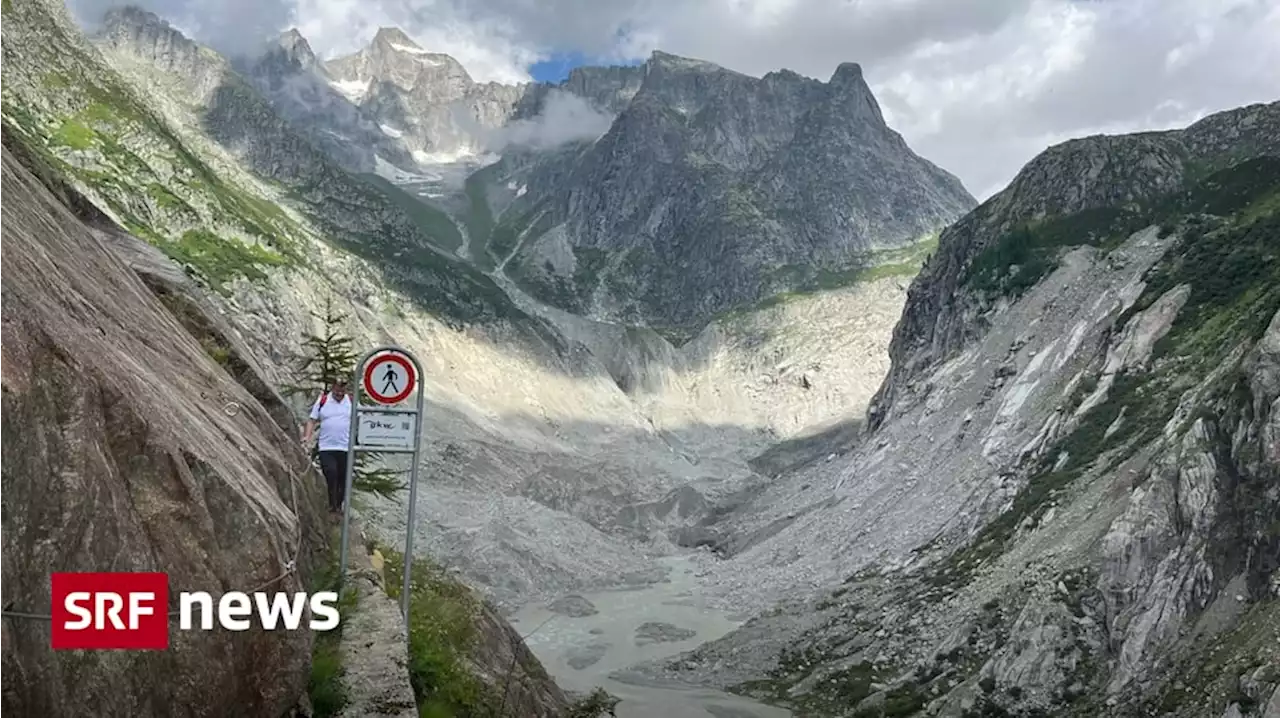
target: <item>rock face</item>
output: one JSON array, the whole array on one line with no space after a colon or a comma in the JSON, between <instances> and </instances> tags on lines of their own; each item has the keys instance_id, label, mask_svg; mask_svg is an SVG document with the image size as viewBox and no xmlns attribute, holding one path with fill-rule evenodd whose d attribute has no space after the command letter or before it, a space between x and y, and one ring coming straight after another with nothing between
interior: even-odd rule
<instances>
[{"instance_id":1,"label":"rock face","mask_svg":"<svg viewBox=\"0 0 1280 718\"><path fill-rule=\"evenodd\" d=\"M485 179L528 188L503 209L487 249L523 287L544 300L572 311L660 327L700 327L712 314L804 283L823 269L834 271L858 266L872 250L896 247L918 240L973 207L973 200L955 178L915 155L896 132L887 127L857 64L842 64L826 84L783 70L756 79L703 62L656 52L645 65L637 88L637 73L584 73L565 82L607 108L625 106L599 141L579 143L555 158L526 163L514 159L485 170Z\"/></svg>"},{"instance_id":2,"label":"rock face","mask_svg":"<svg viewBox=\"0 0 1280 718\"><path fill-rule=\"evenodd\" d=\"M1229 110L1179 132L1080 140L1045 152L1007 189L942 233L939 249L913 284L869 430L841 453L789 468L749 502L712 526L730 559L711 568L725 598L783 606L655 673L672 671L794 705L806 715L838 715L850 708L906 715L1263 716L1280 679L1267 669L1280 659L1280 537L1271 529L1280 515L1280 399L1275 346L1280 337L1280 213L1280 149L1276 143L1280 103Z\"/></svg>"},{"instance_id":3,"label":"rock face","mask_svg":"<svg viewBox=\"0 0 1280 718\"><path fill-rule=\"evenodd\" d=\"M12 129L6 125L3 172L6 207L4 227L4 586L13 610L48 613L51 571L164 571L171 590L249 590L282 575L269 591L305 591L318 551L324 548L320 483L297 444L291 423L281 425L273 414L284 402L261 386L238 383L201 344L216 343L225 362L252 376L252 362L236 340L213 334L195 336L69 208L103 221L89 203L44 174L62 197L55 196L11 152ZM17 715L145 715L162 706L174 715L233 714L282 716L306 693L311 641L310 632L170 631L170 650L157 653L51 653L48 622L6 618L4 642L5 709Z\"/></svg>"},{"instance_id":4,"label":"rock face","mask_svg":"<svg viewBox=\"0 0 1280 718\"><path fill-rule=\"evenodd\" d=\"M563 83L511 86L474 82L454 58L421 48L396 28L381 28L369 46L352 55L321 63L294 30L242 72L298 132L353 171L378 173L451 216L467 239L458 252L484 270L507 274L525 291L554 307L600 318L695 333L716 313L865 266L871 253L921 240L974 206L974 200L954 177L918 156L888 127L856 63L842 64L826 84L785 70L754 78L697 60L656 52L642 67L578 68ZM117 30L105 37L147 61L167 65L134 30ZM238 121L219 115L241 141L259 135L259 124L241 113ZM114 15L135 22L141 15Z\"/></svg>"},{"instance_id":5,"label":"rock face","mask_svg":"<svg viewBox=\"0 0 1280 718\"><path fill-rule=\"evenodd\" d=\"M327 62L325 68L334 85L371 114L391 136L403 135L412 150L428 155L468 154L484 150L485 132L503 126L526 88L493 83L476 83L459 63L447 54L428 52L396 28L383 27L377 32L371 44L357 53Z\"/></svg>"},{"instance_id":6,"label":"rock face","mask_svg":"<svg viewBox=\"0 0 1280 718\"><path fill-rule=\"evenodd\" d=\"M380 162L402 167L414 167L414 160L410 150L399 136L393 136L381 128L375 118L354 100L346 85L334 80L303 37L295 29L283 34L263 55L241 70L273 104L280 114L295 121L296 128L305 134L310 142L350 170L368 173L378 171Z\"/></svg>"},{"instance_id":7,"label":"rock face","mask_svg":"<svg viewBox=\"0 0 1280 718\"><path fill-rule=\"evenodd\" d=\"M1115 208L1157 198L1181 189L1189 178L1224 165L1230 158L1280 154L1280 115L1274 102L1216 114L1182 130L1112 137L1091 137L1062 143L1037 156L1015 177L1008 188L947 229L936 254L913 283L902 320L895 329L892 352L893 368L875 403L884 407L870 415L873 427L885 420L892 407L904 407L903 388L928 367L937 366L954 356L984 325L980 315L985 307L981 298L961 289L970 266L986 250L1019 224L1048 217L1091 214L1101 220L1117 214Z\"/></svg>"}]
</instances>

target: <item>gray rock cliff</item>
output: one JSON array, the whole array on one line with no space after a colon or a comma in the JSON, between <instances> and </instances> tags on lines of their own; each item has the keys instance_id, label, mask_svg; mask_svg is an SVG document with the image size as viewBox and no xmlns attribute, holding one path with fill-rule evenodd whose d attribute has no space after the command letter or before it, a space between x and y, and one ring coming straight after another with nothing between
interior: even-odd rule
<instances>
[{"instance_id":1,"label":"gray rock cliff","mask_svg":"<svg viewBox=\"0 0 1280 718\"><path fill-rule=\"evenodd\" d=\"M50 603L48 574L57 571L164 571L173 591L251 590L278 578L270 590L305 591L325 542L319 482L298 446L291 422L280 424L282 400L260 382L242 345L214 331L195 335L79 217L105 219L23 148L11 153L11 129L6 125L4 256L4 582L7 609L47 614ZM4 709L18 715L67 716L73 715L136 716L162 709L174 715L232 714L283 715L306 693L312 635L308 632L170 632L170 649L159 653L51 652L48 622L4 617ZM17 159L19 155L41 173L53 192ZM210 342L222 348L223 366L208 353ZM184 313L200 310L176 298Z\"/></svg>"}]
</instances>

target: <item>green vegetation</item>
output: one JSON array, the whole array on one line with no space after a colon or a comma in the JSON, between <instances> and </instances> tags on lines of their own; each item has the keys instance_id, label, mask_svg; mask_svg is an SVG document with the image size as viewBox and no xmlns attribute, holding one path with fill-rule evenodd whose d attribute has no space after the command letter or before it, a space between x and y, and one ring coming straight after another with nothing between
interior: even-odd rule
<instances>
[{"instance_id":1,"label":"green vegetation","mask_svg":"<svg viewBox=\"0 0 1280 718\"><path fill-rule=\"evenodd\" d=\"M96 139L96 133L84 124L74 119L67 119L62 124L53 134L50 140L50 144L64 146L74 150L86 150L93 146Z\"/></svg>"},{"instance_id":2,"label":"green vegetation","mask_svg":"<svg viewBox=\"0 0 1280 718\"><path fill-rule=\"evenodd\" d=\"M317 634L314 639L311 668L308 684L308 696L312 705L314 718L331 718L339 714L346 704L345 688L343 682L344 672L340 648L342 631L347 619L356 608L358 593L349 586L340 597L338 608L341 618L337 629ZM336 530L331 532L326 564L313 575L309 592L337 590L339 571L337 546L339 542L339 535Z\"/></svg>"},{"instance_id":3,"label":"green vegetation","mask_svg":"<svg viewBox=\"0 0 1280 718\"><path fill-rule=\"evenodd\" d=\"M522 236L537 238L551 229L553 221L544 202L531 207L509 220L504 218L493 228L486 251L495 262L500 262L512 254L516 249Z\"/></svg>"},{"instance_id":4,"label":"green vegetation","mask_svg":"<svg viewBox=\"0 0 1280 718\"><path fill-rule=\"evenodd\" d=\"M475 639L475 620L480 607L478 600L466 586L450 578L440 567L425 559L414 560L409 605L409 666L410 678L422 718L464 718L486 716L492 700L483 684L468 667L467 657ZM387 547L378 547L386 560L386 582L389 595L399 602L403 585L404 559L402 554Z\"/></svg>"},{"instance_id":5,"label":"green vegetation","mask_svg":"<svg viewBox=\"0 0 1280 718\"><path fill-rule=\"evenodd\" d=\"M770 278L772 285L791 286L791 290L774 294L747 306L727 310L714 317L718 321L731 321L752 313L791 302L818 293L846 288L861 283L892 277L910 278L915 276L938 246L938 234L932 234L912 244L893 249L868 252L856 257L851 266L842 269L828 268L811 269L800 265L784 265L774 270Z\"/></svg>"},{"instance_id":6,"label":"green vegetation","mask_svg":"<svg viewBox=\"0 0 1280 718\"><path fill-rule=\"evenodd\" d=\"M1239 223L1247 224L1280 208L1280 157L1262 156L1204 174L1190 173L1185 187L1178 191L1127 207L1098 207L1067 215L1026 223L999 237L976 256L966 271L962 281L975 293L989 297L1003 296L1016 298L1056 268L1062 250L1089 244L1110 252L1132 233L1148 226L1160 225L1166 234L1185 217L1203 215L1223 217L1235 216Z\"/></svg>"},{"instance_id":7,"label":"green vegetation","mask_svg":"<svg viewBox=\"0 0 1280 718\"><path fill-rule=\"evenodd\" d=\"M1002 296L1016 298L1058 267L1058 254L1065 248L1088 244L1108 250L1116 246L1133 232L1148 224L1143 213L1129 209L1105 207L1086 210L1073 214L1024 224L1001 236L977 255L967 270L964 281L974 292L991 297Z\"/></svg>"},{"instance_id":8,"label":"green vegetation","mask_svg":"<svg viewBox=\"0 0 1280 718\"><path fill-rule=\"evenodd\" d=\"M446 213L415 197L388 180L376 174L366 174L361 177L381 192L394 204L405 212L424 233L433 239L440 248L453 253L462 246L463 238L456 224Z\"/></svg>"},{"instance_id":9,"label":"green vegetation","mask_svg":"<svg viewBox=\"0 0 1280 718\"><path fill-rule=\"evenodd\" d=\"M595 718L606 715L613 716L616 706L620 701L602 688L597 687L587 695L571 705L566 718Z\"/></svg>"},{"instance_id":10,"label":"green vegetation","mask_svg":"<svg viewBox=\"0 0 1280 718\"><path fill-rule=\"evenodd\" d=\"M1104 402L1090 410L1016 497L1011 508L986 526L969 546L954 555L926 578L934 585L959 586L967 582L976 568L1000 553L1025 520L1035 522L1087 470L1100 461L1114 463L1113 450L1140 445L1157 437L1172 417L1184 392L1223 366L1231 352L1243 342L1257 341L1280 306L1280 212L1260 214L1253 210L1280 188L1280 163L1265 157L1263 162L1245 164L1211 175L1198 190L1180 195L1165 207L1230 208L1236 214L1226 217L1163 214L1162 219L1180 226L1180 241L1148 272L1145 292L1117 323L1118 327L1179 285L1190 285L1190 294L1166 335L1154 345L1151 372L1117 374ZM1223 415L1223 407L1236 392L1249 391L1239 372L1228 372L1205 394L1189 421L1201 416L1213 419ZM1065 462L1053 469L1061 456Z\"/></svg>"},{"instance_id":11,"label":"green vegetation","mask_svg":"<svg viewBox=\"0 0 1280 718\"><path fill-rule=\"evenodd\" d=\"M1190 651L1173 674L1179 676L1178 680L1164 686L1154 697L1144 715L1204 715L1221 713L1229 703L1238 703L1243 712L1258 708L1258 698L1247 694L1242 688L1240 678L1261 667L1270 667L1263 681L1280 680L1280 602L1272 600L1252 604L1232 629L1224 633L1200 638L1194 651Z\"/></svg>"},{"instance_id":12,"label":"green vegetation","mask_svg":"<svg viewBox=\"0 0 1280 718\"><path fill-rule=\"evenodd\" d=\"M347 317L337 311L331 298L327 298L323 312L311 314L322 324L321 334L304 332L302 339L302 354L295 358L294 374L300 379L295 383L284 387L281 392L286 396L318 397L329 390L335 378L344 377L351 381L360 357L354 350L354 341L341 330ZM383 455L378 452L357 452L352 471L352 489L392 498L407 487L398 477L400 472L383 468L372 468L383 461ZM313 460L318 456L318 448L312 446Z\"/></svg>"},{"instance_id":13,"label":"green vegetation","mask_svg":"<svg viewBox=\"0 0 1280 718\"><path fill-rule=\"evenodd\" d=\"M227 284L235 279L265 280L267 268L291 265L298 260L295 237L302 232L277 206L229 186L192 154L168 128L108 72L91 82L89 73L44 72L42 87L51 106L81 108L62 117L51 132L49 123L34 116L19 99L6 93L3 112L59 173L79 181L97 201L109 208L128 230L159 247L214 290L225 293ZM257 243L244 242L227 235L229 230L257 238ZM68 43L68 59L84 61ZM133 148L146 148L151 161L143 160ZM68 151L82 155L76 162L68 162Z\"/></svg>"},{"instance_id":14,"label":"green vegetation","mask_svg":"<svg viewBox=\"0 0 1280 718\"><path fill-rule=\"evenodd\" d=\"M282 266L287 263L283 256L259 245L246 244L237 240L220 237L202 228L185 231L178 240L160 239L159 245L168 255L181 264L195 269L217 291L226 293L225 283L237 277L243 277L253 280L265 280L267 276L263 267ZM139 227L139 232L145 236L149 232Z\"/></svg>"},{"instance_id":15,"label":"green vegetation","mask_svg":"<svg viewBox=\"0 0 1280 718\"><path fill-rule=\"evenodd\" d=\"M483 268L491 271L495 266L488 251L488 242L494 226L494 218L486 196L487 184L497 172L495 164L475 172L466 178L464 185L465 192L469 202L469 208L465 220L473 255Z\"/></svg>"},{"instance_id":16,"label":"green vegetation","mask_svg":"<svg viewBox=\"0 0 1280 718\"><path fill-rule=\"evenodd\" d=\"M176 195L166 187L158 183L152 183L147 188L147 193L157 206L176 215L182 215L189 221L198 221L200 215L190 204Z\"/></svg>"},{"instance_id":17,"label":"green vegetation","mask_svg":"<svg viewBox=\"0 0 1280 718\"><path fill-rule=\"evenodd\" d=\"M577 296L580 301L586 298L598 285L601 280L601 276L608 263L608 255L606 251L590 247L574 247L573 252L575 259L575 266L573 276L573 283Z\"/></svg>"}]
</instances>

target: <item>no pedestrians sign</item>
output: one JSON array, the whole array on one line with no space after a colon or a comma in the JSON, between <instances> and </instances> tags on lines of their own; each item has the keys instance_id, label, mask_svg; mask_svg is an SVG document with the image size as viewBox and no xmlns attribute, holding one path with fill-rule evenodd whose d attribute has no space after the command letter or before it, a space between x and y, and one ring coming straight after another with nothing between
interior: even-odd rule
<instances>
[{"instance_id":1,"label":"no pedestrians sign","mask_svg":"<svg viewBox=\"0 0 1280 718\"><path fill-rule=\"evenodd\" d=\"M366 394L372 399L380 404L389 405L400 403L413 392L417 380L411 362L404 356L397 353L387 353L379 356L370 361L365 368L363 379L363 387Z\"/></svg>"}]
</instances>

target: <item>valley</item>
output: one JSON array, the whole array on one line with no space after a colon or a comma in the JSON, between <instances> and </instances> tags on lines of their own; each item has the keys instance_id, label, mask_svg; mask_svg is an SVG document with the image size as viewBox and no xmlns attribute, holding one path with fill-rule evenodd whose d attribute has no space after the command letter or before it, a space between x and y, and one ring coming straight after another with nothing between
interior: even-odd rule
<instances>
[{"instance_id":1,"label":"valley","mask_svg":"<svg viewBox=\"0 0 1280 718\"><path fill-rule=\"evenodd\" d=\"M222 57L145 10L116 8L87 33L53 0L5 4L4 133L154 257L122 240L105 244L138 272L175 272L193 284L272 393L293 383L303 340L334 305L356 346L399 343L423 360L426 404L416 526L408 526L404 496L357 495L354 509L374 540L398 548L412 530L417 551L489 599L563 689L614 693L620 716L1125 716L1274 718L1280 711L1280 532L1280 102L1215 113L1182 130L1076 139L1043 151L1001 192L979 204L954 176L916 154L886 122L858 64L842 63L825 82L782 69L757 77L659 51L638 67L578 67L561 84L476 83L459 62L386 27L356 54L321 61L296 29L256 57ZM306 395L282 402L297 420ZM244 370L209 350L227 373ZM12 579L35 582L38 566Z\"/></svg>"}]
</instances>

